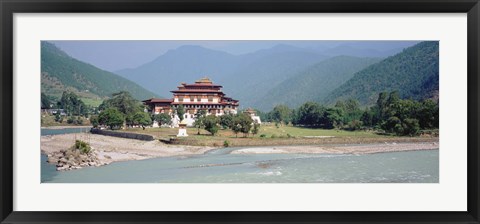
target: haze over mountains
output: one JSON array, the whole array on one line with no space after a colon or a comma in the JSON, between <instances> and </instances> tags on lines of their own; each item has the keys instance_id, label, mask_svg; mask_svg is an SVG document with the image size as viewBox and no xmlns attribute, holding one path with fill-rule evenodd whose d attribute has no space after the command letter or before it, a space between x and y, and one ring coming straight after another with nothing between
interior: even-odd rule
<instances>
[{"instance_id":1,"label":"haze over mountains","mask_svg":"<svg viewBox=\"0 0 480 224\"><path fill-rule=\"evenodd\" d=\"M364 105L371 105L379 91L399 90L402 97L419 99L438 97L438 42L405 42L371 41L339 42L334 45L322 45L322 41L317 41L320 44L302 47L285 44L277 44L272 47L245 54L234 54L195 45L186 45L167 51L153 60L135 68L118 70L108 74L117 74L142 86L149 91L139 91L148 99L153 94L168 98L172 95L170 91L175 89L182 82L192 83L201 78L207 76L215 82L224 86L223 90L229 96L240 101L241 108L251 107L266 111L271 110L275 105L284 104L295 107L307 101L315 101L327 104L333 104L339 99L353 98L358 100ZM377 47L382 44L389 47ZM304 45L314 43L310 41Z\"/></svg>"}]
</instances>

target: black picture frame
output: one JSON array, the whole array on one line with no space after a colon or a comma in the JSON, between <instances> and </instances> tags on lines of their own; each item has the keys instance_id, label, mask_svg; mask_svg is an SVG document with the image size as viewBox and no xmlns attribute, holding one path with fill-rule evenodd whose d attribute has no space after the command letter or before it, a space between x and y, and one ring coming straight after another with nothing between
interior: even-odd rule
<instances>
[{"instance_id":1,"label":"black picture frame","mask_svg":"<svg viewBox=\"0 0 480 224\"><path fill-rule=\"evenodd\" d=\"M479 18L480 8L478 0L338 0L334 1L328 0L205 0L86 0L0 0L1 20L1 36L0 47L2 51L0 63L1 73L0 105L3 105L0 114L1 131L0 138L1 145L0 160L0 220L4 223L373 223L479 223L479 163L480 159L478 151L479 135L478 131L479 95ZM263 212L94 212L25 212L13 211L13 129L13 59L13 13L85 13L201 13L313 13L467 13L468 27L468 156L468 208L467 212Z\"/></svg>"}]
</instances>

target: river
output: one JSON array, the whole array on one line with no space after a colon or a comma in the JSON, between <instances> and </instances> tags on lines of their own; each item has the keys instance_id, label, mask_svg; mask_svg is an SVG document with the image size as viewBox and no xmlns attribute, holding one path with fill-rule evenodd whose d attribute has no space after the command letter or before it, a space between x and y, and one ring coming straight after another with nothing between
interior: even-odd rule
<instances>
[{"instance_id":1,"label":"river","mask_svg":"<svg viewBox=\"0 0 480 224\"><path fill-rule=\"evenodd\" d=\"M209 151L202 155L167 157L136 161L116 162L102 167L88 167L77 170L65 171L56 171L55 166L46 162L46 155L41 154L41 183L48 183L439 183L439 150L395 152L357 155L299 154L229 154L231 152L242 148L222 148ZM85 132L89 129L84 128L42 129L42 135Z\"/></svg>"},{"instance_id":2,"label":"river","mask_svg":"<svg viewBox=\"0 0 480 224\"><path fill-rule=\"evenodd\" d=\"M89 132L91 128L92 127L82 126L84 127L79 127L71 126L73 127L54 128L41 128L41 136L50 135L66 134L71 133L82 133Z\"/></svg>"}]
</instances>

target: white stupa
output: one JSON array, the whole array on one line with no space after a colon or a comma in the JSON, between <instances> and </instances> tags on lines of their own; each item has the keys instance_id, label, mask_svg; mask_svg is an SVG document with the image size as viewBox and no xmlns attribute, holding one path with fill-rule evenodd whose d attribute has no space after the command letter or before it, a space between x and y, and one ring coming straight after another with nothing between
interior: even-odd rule
<instances>
[{"instance_id":1,"label":"white stupa","mask_svg":"<svg viewBox=\"0 0 480 224\"><path fill-rule=\"evenodd\" d=\"M177 137L186 137L188 136L186 126L187 126L187 122L184 120L182 121L178 124L179 128L179 133L178 131Z\"/></svg>"}]
</instances>

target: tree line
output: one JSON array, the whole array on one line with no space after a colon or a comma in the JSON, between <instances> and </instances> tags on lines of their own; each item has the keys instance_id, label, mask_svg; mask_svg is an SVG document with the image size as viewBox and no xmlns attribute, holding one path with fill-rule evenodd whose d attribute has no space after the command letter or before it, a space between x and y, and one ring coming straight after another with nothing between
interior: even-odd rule
<instances>
[{"instance_id":1,"label":"tree line","mask_svg":"<svg viewBox=\"0 0 480 224\"><path fill-rule=\"evenodd\" d=\"M197 134L200 134L200 129L203 129L214 135L221 129L229 129L233 131L237 138L239 133L242 133L245 138L251 133L254 135L258 134L259 128L259 124L255 122L249 115L244 113L230 114L225 114L220 116L210 115L206 115L206 110L199 110L195 115L195 120L194 125L197 129Z\"/></svg>"},{"instance_id":2,"label":"tree line","mask_svg":"<svg viewBox=\"0 0 480 224\"><path fill-rule=\"evenodd\" d=\"M384 92L380 93L375 105L362 109L358 101L351 99L343 101L338 101L333 107L327 107L316 102L306 102L297 108L292 109L285 105L278 105L271 111L267 113L257 112L263 121L274 122L278 125L289 124L296 126L330 129L359 130L375 130L390 134L405 136L414 136L419 134L421 130L439 129L439 108L438 103L430 99L419 101L411 99L401 99L397 91L388 93ZM153 115L145 111L145 105L133 98L129 92L123 91L114 93L110 99L104 100L97 110L93 110L87 106L72 92L64 92L61 98L56 104L52 104L48 97L42 94L42 108L48 106L47 108L55 107L60 109L64 109L70 122L78 122L73 116L90 116L90 121L94 127L103 125L115 130L124 126L140 126L144 128L152 125L155 120L160 126L172 123L172 115L162 113ZM226 114L221 116L207 115L206 110L199 110L195 115L194 125L197 129L197 134L203 129L214 135L221 129L230 129L237 135L241 132L245 138L251 133L255 135L259 130L259 125L248 115L243 113L233 114ZM183 121L185 111L183 104L175 108L174 113Z\"/></svg>"},{"instance_id":3,"label":"tree line","mask_svg":"<svg viewBox=\"0 0 480 224\"><path fill-rule=\"evenodd\" d=\"M69 91L63 91L61 98L57 101L52 97L48 96L41 92L41 109L61 109L65 115L63 117L60 110L55 113L55 121L62 123L66 115L67 123L72 124L83 124L83 119L80 117L84 117L86 118L90 115L96 113L95 108L87 105L74 93Z\"/></svg>"},{"instance_id":4,"label":"tree line","mask_svg":"<svg viewBox=\"0 0 480 224\"><path fill-rule=\"evenodd\" d=\"M371 129L393 134L405 136L414 136L419 134L421 130L427 130L438 129L439 125L439 108L438 103L430 99L419 101L411 99L400 99L398 92L394 91L389 93L385 92L380 93L375 105L362 109L358 101L351 99L343 101L339 101L332 107L327 107L315 102L307 102L294 110L284 105L278 105L271 111L267 113L259 113L262 120L279 124L291 124L297 126L304 126L317 128L354 130L365 129Z\"/></svg>"}]
</instances>

